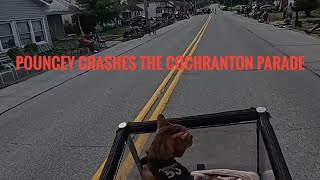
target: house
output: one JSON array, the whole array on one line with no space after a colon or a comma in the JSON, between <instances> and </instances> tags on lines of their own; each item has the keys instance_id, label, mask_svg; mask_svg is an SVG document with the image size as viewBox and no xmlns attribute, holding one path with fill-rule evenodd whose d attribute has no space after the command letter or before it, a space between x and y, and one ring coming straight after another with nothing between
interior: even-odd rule
<instances>
[{"instance_id":1,"label":"house","mask_svg":"<svg viewBox=\"0 0 320 180\"><path fill-rule=\"evenodd\" d=\"M63 24L69 23L72 24L73 22L72 16L74 15L73 13L71 14L63 14L62 17ZM78 5L76 0L64 0L70 4L70 6L75 6L78 12L79 10L80 9L81 9Z\"/></svg>"},{"instance_id":2,"label":"house","mask_svg":"<svg viewBox=\"0 0 320 180\"><path fill-rule=\"evenodd\" d=\"M34 43L38 45L42 45L47 44L52 45L52 40L61 39L65 37L65 34L62 21L62 15L70 14L74 14L80 9L75 5L70 3L69 0L2 0L0 8L1 15L0 16L0 52L7 52L10 48L19 47L23 47L27 44Z\"/></svg>"},{"instance_id":3,"label":"house","mask_svg":"<svg viewBox=\"0 0 320 180\"><path fill-rule=\"evenodd\" d=\"M172 1L164 0L148 0L148 16L151 17L160 17L163 15L161 14L167 13L171 14L175 12L174 3L170 2ZM142 9L143 9L143 14L141 15L145 15L144 10L144 4L143 0L138 0L137 2L136 0L136 5Z\"/></svg>"},{"instance_id":4,"label":"house","mask_svg":"<svg viewBox=\"0 0 320 180\"><path fill-rule=\"evenodd\" d=\"M134 4L130 4L128 5L124 5L125 7L125 9L122 13L121 11L120 17L126 19L132 18L143 14L144 13L142 8L141 8L138 6Z\"/></svg>"},{"instance_id":5,"label":"house","mask_svg":"<svg viewBox=\"0 0 320 180\"><path fill-rule=\"evenodd\" d=\"M45 7L45 11L47 16L49 26L51 37L53 41L65 38L65 34L64 25L65 21L70 21L72 24L71 15L75 14L80 11L80 9L73 1L69 0L53 0L49 5ZM63 20L63 15L64 17L64 21Z\"/></svg>"},{"instance_id":6,"label":"house","mask_svg":"<svg viewBox=\"0 0 320 180\"><path fill-rule=\"evenodd\" d=\"M177 1L175 1L174 4L176 11L184 12L191 11L191 10L193 6L192 2L182 1L183 2Z\"/></svg>"},{"instance_id":7,"label":"house","mask_svg":"<svg viewBox=\"0 0 320 180\"><path fill-rule=\"evenodd\" d=\"M11 48L18 47L23 47L27 44L32 43L39 45L48 43L52 44L50 32L47 18L46 14L45 9L49 4L49 2L42 0L1 0L0 11L0 52L5 52Z\"/></svg>"}]
</instances>

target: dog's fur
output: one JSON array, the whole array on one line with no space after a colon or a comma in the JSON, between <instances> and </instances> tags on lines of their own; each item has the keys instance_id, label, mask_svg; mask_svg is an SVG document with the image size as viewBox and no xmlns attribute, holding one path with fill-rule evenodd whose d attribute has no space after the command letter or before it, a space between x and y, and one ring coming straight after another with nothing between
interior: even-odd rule
<instances>
[{"instance_id":1,"label":"dog's fur","mask_svg":"<svg viewBox=\"0 0 320 180\"><path fill-rule=\"evenodd\" d=\"M184 126L172 124L169 123L161 113L157 119L157 129L156 134L151 144L146 152L147 158L155 160L164 161L178 157L182 157L188 147L189 148L193 143L193 137L187 130ZM149 170L145 164L144 168L143 179L146 180L157 180Z\"/></svg>"}]
</instances>

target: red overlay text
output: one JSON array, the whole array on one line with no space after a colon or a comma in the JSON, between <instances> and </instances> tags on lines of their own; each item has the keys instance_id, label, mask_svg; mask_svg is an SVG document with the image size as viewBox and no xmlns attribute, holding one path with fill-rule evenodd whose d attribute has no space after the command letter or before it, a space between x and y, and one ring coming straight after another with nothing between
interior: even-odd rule
<instances>
[{"instance_id":1,"label":"red overlay text","mask_svg":"<svg viewBox=\"0 0 320 180\"><path fill-rule=\"evenodd\" d=\"M186 57L178 56L165 56L167 57L159 56L82 56L78 57L72 56L16 56L16 67L18 70L22 67L27 70L72 70L76 68L83 71L88 70L123 71L146 70L170 70L174 69L181 70L205 70L210 71L233 70L243 71L244 70L250 70L289 71L304 70L304 56L184 56Z\"/></svg>"}]
</instances>

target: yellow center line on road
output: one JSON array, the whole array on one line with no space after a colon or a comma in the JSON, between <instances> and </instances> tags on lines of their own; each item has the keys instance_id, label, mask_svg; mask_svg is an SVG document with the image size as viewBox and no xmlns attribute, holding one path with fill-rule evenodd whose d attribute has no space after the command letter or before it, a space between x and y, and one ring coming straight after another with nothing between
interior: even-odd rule
<instances>
[{"instance_id":1,"label":"yellow center line on road","mask_svg":"<svg viewBox=\"0 0 320 180\"><path fill-rule=\"evenodd\" d=\"M146 116L157 100L162 93L165 88L172 77L177 70L174 67L169 73L154 93L140 112L134 120L134 122L140 122L144 120ZM179 70L169 87L151 116L150 120L156 120L157 116L162 112L171 95L177 84L184 70ZM125 180L131 171L134 163L131 153L129 153L125 160L121 165L118 171L117 175L116 180ZM210 15L196 36L188 47L183 54L182 57L184 57L188 54L190 56L193 54L197 47L211 18ZM141 134L136 139L135 144L138 154L141 152L149 136ZM106 162L105 160L94 175L91 180L99 180Z\"/></svg>"},{"instance_id":2,"label":"yellow center line on road","mask_svg":"<svg viewBox=\"0 0 320 180\"><path fill-rule=\"evenodd\" d=\"M168 88L155 110L151 116L150 120L156 120L159 114L163 111L165 106L169 100L170 97L179 81L184 71L184 68L180 70L179 71ZM209 16L209 17L203 28L201 33L199 37L191 50L188 55L188 56L192 56L194 53L205 31L208 25L211 18L211 16Z\"/></svg>"}]
</instances>

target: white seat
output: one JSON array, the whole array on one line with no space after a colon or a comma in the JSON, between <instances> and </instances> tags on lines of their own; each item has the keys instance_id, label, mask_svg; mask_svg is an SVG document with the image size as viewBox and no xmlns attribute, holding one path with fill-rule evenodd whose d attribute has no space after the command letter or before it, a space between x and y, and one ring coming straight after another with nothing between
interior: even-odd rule
<instances>
[{"instance_id":1,"label":"white seat","mask_svg":"<svg viewBox=\"0 0 320 180\"><path fill-rule=\"evenodd\" d=\"M265 171L262 175L262 180L277 180L275 178L272 170L269 170Z\"/></svg>"},{"instance_id":2,"label":"white seat","mask_svg":"<svg viewBox=\"0 0 320 180\"><path fill-rule=\"evenodd\" d=\"M211 177L220 177L221 179L232 180L260 180L260 178L258 174L254 172L248 171L242 171L227 169L211 169L213 170L208 170L192 171L191 174L194 178L196 180L209 180L213 178Z\"/></svg>"}]
</instances>

